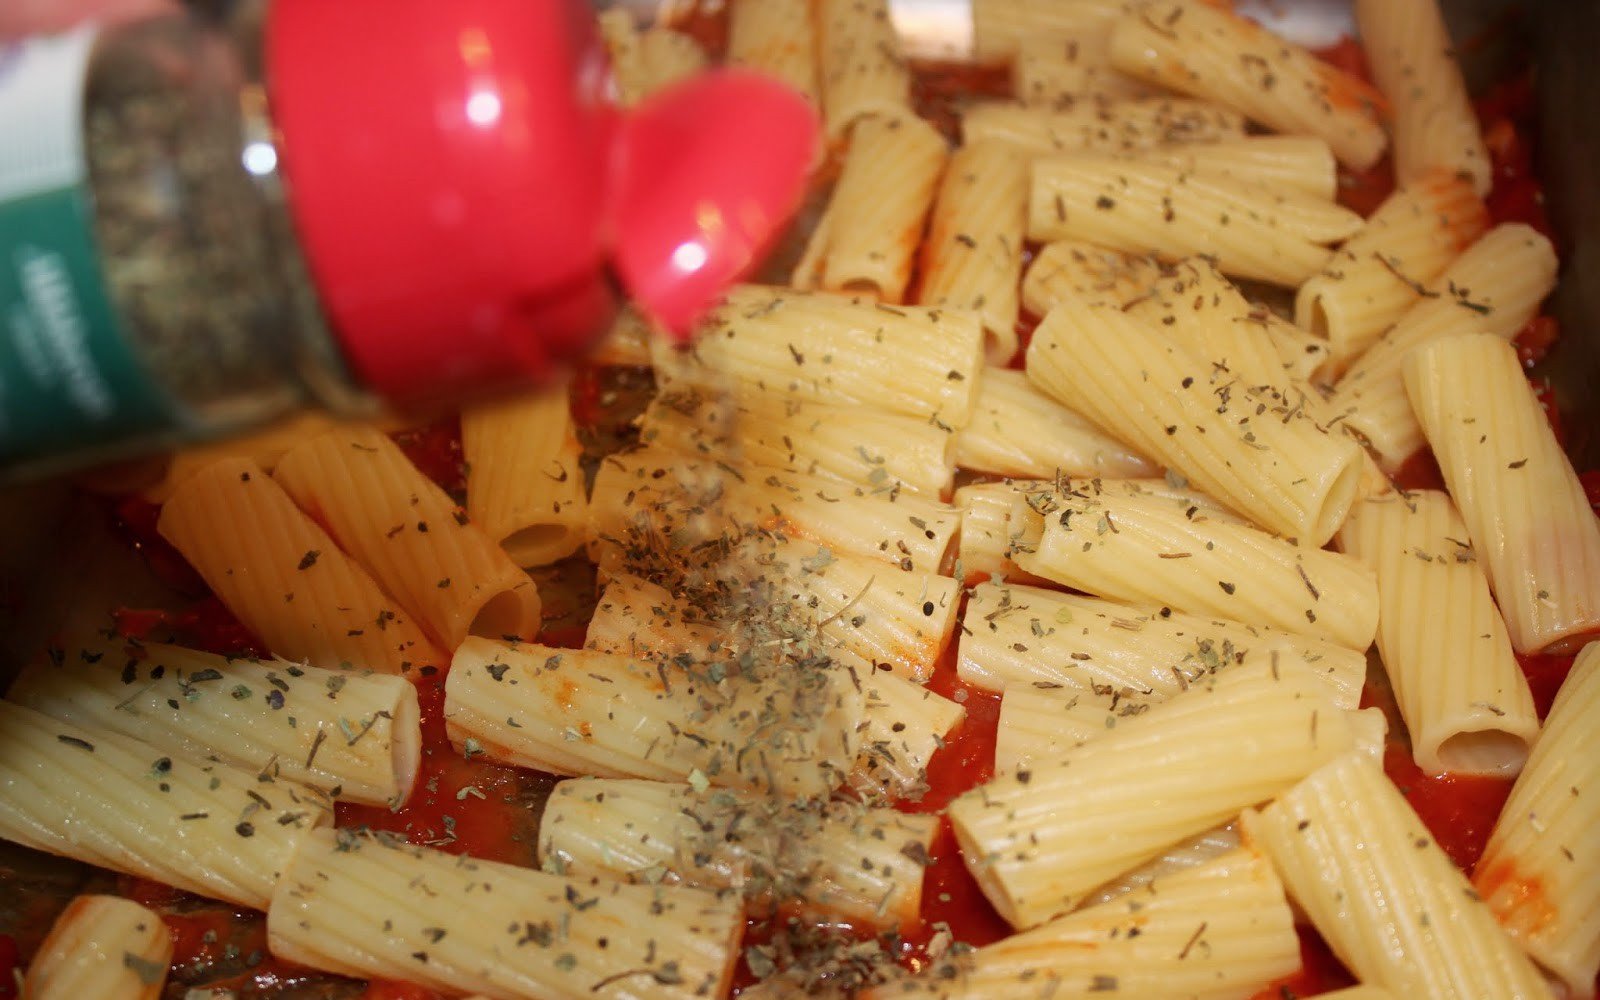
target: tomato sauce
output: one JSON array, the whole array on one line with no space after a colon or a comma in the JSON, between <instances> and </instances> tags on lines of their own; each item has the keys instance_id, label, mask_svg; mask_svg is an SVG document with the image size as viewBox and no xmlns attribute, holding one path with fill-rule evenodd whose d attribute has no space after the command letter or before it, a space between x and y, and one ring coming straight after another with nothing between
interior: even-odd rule
<instances>
[{"instance_id":1,"label":"tomato sauce","mask_svg":"<svg viewBox=\"0 0 1600 1000\"><path fill-rule=\"evenodd\" d=\"M428 846L448 853L534 867L538 809L554 779L525 770L466 758L449 743L443 716L444 672L424 666L414 678L418 691L423 739L421 765L411 798L398 810L341 801L336 808L336 825L341 828L365 828L399 833L410 843Z\"/></svg>"}]
</instances>

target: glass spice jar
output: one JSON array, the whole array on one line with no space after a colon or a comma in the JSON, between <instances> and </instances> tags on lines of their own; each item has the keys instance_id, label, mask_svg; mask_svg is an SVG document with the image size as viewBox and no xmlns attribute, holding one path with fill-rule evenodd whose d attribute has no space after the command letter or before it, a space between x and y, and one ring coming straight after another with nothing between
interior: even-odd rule
<instances>
[{"instance_id":1,"label":"glass spice jar","mask_svg":"<svg viewBox=\"0 0 1600 1000\"><path fill-rule=\"evenodd\" d=\"M681 332L758 258L800 198L818 130L813 112L793 91L747 73L708 74L624 114L609 101L610 73L585 0L274 0L243 0L224 24L185 13L0 46L0 482L240 432L312 403L345 415L419 406L544 380L606 329L622 289L664 326Z\"/></svg>"},{"instance_id":2,"label":"glass spice jar","mask_svg":"<svg viewBox=\"0 0 1600 1000\"><path fill-rule=\"evenodd\" d=\"M16 476L231 433L274 419L312 401L349 413L373 407L376 399L358 386L323 321L290 228L261 86L249 77L230 37L192 18L173 15L100 32L88 27L60 37L25 41L0 53L0 309L0 465Z\"/></svg>"}]
</instances>

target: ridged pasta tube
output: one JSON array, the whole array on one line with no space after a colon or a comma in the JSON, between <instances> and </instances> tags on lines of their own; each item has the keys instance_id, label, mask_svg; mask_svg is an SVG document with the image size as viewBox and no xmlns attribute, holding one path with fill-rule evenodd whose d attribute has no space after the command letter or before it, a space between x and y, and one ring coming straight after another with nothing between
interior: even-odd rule
<instances>
[{"instance_id":1,"label":"ridged pasta tube","mask_svg":"<svg viewBox=\"0 0 1600 1000\"><path fill-rule=\"evenodd\" d=\"M1345 966L1364 982L1386 988L1399 996L1465 1000L1486 997L1535 1000L1551 996L1542 976L1495 921L1493 916L1375 760L1360 754L1346 754L1319 769L1257 813L1243 814L1244 835L1268 853L1289 891Z\"/></svg>"},{"instance_id":2,"label":"ridged pasta tube","mask_svg":"<svg viewBox=\"0 0 1600 1000\"><path fill-rule=\"evenodd\" d=\"M478 860L344 831L324 831L307 840L276 887L268 913L268 941L275 957L344 976L405 980L456 993L479 992L499 1000L531 996L561 1000L643 1000L719 996L724 992L744 922L737 902L701 890L675 886L634 886L599 878L568 878L507 864Z\"/></svg>"},{"instance_id":3,"label":"ridged pasta tube","mask_svg":"<svg viewBox=\"0 0 1600 1000\"><path fill-rule=\"evenodd\" d=\"M1189 482L1266 528L1311 546L1321 546L1335 533L1356 497L1364 478L1361 447L1345 436L1332 434L1306 414L1304 401L1267 385L1253 385L1191 350L1162 337L1158 327L1127 316L1115 308L1067 303L1051 312L1037 330L1028 350L1026 371L1035 384L1151 458L1186 477Z\"/></svg>"},{"instance_id":4,"label":"ridged pasta tube","mask_svg":"<svg viewBox=\"0 0 1600 1000\"><path fill-rule=\"evenodd\" d=\"M1600 529L1585 492L1527 380L1514 346L1499 337L1480 334L1440 339L1415 350L1406 361L1406 390L1489 579L1515 649L1521 653L1535 653L1600 631Z\"/></svg>"}]
</instances>

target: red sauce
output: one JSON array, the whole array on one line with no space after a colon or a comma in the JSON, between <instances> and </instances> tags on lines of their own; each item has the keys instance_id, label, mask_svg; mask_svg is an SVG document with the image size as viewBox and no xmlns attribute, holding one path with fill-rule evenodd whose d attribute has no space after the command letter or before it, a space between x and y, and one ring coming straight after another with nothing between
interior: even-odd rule
<instances>
[{"instance_id":1,"label":"red sauce","mask_svg":"<svg viewBox=\"0 0 1600 1000\"><path fill-rule=\"evenodd\" d=\"M417 428L404 430L393 435L393 439L415 466L459 502L466 494L466 470L462 452L459 416L449 416Z\"/></svg>"},{"instance_id":2,"label":"red sauce","mask_svg":"<svg viewBox=\"0 0 1600 1000\"><path fill-rule=\"evenodd\" d=\"M917 113L954 141L960 138L960 116L969 105L983 101L1009 97L1011 93L1011 73L1008 64L974 65L961 62L918 62L913 80L912 101Z\"/></svg>"},{"instance_id":3,"label":"red sauce","mask_svg":"<svg viewBox=\"0 0 1600 1000\"><path fill-rule=\"evenodd\" d=\"M1534 169L1534 151L1528 138L1535 109L1532 73L1525 72L1496 86L1475 103L1484 139L1491 158L1493 186L1486 200L1492 223L1523 222L1554 238L1545 209L1543 193Z\"/></svg>"},{"instance_id":4,"label":"red sauce","mask_svg":"<svg viewBox=\"0 0 1600 1000\"><path fill-rule=\"evenodd\" d=\"M1301 925L1295 928L1299 938L1302 966L1299 971L1275 982L1255 994L1252 1000L1294 1000L1294 998L1307 997L1355 985L1357 981L1334 955L1326 943L1314 929Z\"/></svg>"},{"instance_id":5,"label":"red sauce","mask_svg":"<svg viewBox=\"0 0 1600 1000\"><path fill-rule=\"evenodd\" d=\"M1518 654L1517 659L1528 681L1538 715L1541 721L1546 717L1559 690L1573 666L1574 655Z\"/></svg>"},{"instance_id":6,"label":"red sauce","mask_svg":"<svg viewBox=\"0 0 1600 1000\"><path fill-rule=\"evenodd\" d=\"M549 782L526 770L493 764L481 759L468 760L449 743L443 716L444 673L425 666L412 677L418 688L422 735L422 757L416 784L408 801L399 810L342 802L336 806L336 825L341 828L367 828L401 833L410 843L433 847L445 852L532 867L535 863L536 812L527 801L533 786Z\"/></svg>"},{"instance_id":7,"label":"red sauce","mask_svg":"<svg viewBox=\"0 0 1600 1000\"><path fill-rule=\"evenodd\" d=\"M133 494L117 502L110 512L110 527L113 535L140 555L159 582L182 594L195 595L207 593L209 587L181 554L158 533L157 524L161 507Z\"/></svg>"},{"instance_id":8,"label":"red sauce","mask_svg":"<svg viewBox=\"0 0 1600 1000\"><path fill-rule=\"evenodd\" d=\"M1511 788L1512 780L1498 777L1458 775L1425 775L1416 764L1408 747L1391 741L1385 752L1384 769L1444 851L1462 870L1470 872L1481 854Z\"/></svg>"},{"instance_id":9,"label":"red sauce","mask_svg":"<svg viewBox=\"0 0 1600 1000\"><path fill-rule=\"evenodd\" d=\"M202 598L183 611L120 607L113 612L115 626L119 634L128 639L166 641L224 656L265 658L268 654L267 647L247 629L219 599L213 595Z\"/></svg>"}]
</instances>

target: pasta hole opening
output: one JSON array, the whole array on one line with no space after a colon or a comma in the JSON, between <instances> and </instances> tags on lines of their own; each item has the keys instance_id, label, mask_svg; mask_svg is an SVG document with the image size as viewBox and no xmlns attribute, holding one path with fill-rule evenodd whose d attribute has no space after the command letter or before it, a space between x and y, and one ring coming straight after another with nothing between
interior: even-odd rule
<instances>
[{"instance_id":1,"label":"pasta hole opening","mask_svg":"<svg viewBox=\"0 0 1600 1000\"><path fill-rule=\"evenodd\" d=\"M481 607L473 619L469 628L469 634L498 639L507 636L515 636L531 640L539 627L538 599L530 583L527 587L502 591L493 597ZM528 605L530 598L533 604L530 612Z\"/></svg>"},{"instance_id":2,"label":"pasta hole opening","mask_svg":"<svg viewBox=\"0 0 1600 1000\"><path fill-rule=\"evenodd\" d=\"M1491 774L1514 775L1520 771L1529 754L1529 741L1523 736L1497 728L1458 733L1439 744L1436 755L1439 765L1447 771L1475 774Z\"/></svg>"},{"instance_id":3,"label":"pasta hole opening","mask_svg":"<svg viewBox=\"0 0 1600 1000\"><path fill-rule=\"evenodd\" d=\"M854 279L843 284L841 291L846 294L868 296L879 301L888 301L883 288L876 282L866 279Z\"/></svg>"},{"instance_id":4,"label":"pasta hole opening","mask_svg":"<svg viewBox=\"0 0 1600 1000\"><path fill-rule=\"evenodd\" d=\"M1327 542L1340 528L1358 497L1365 470L1365 456L1358 445L1340 465L1334 480L1324 497L1313 523L1313 544L1319 547Z\"/></svg>"},{"instance_id":5,"label":"pasta hole opening","mask_svg":"<svg viewBox=\"0 0 1600 1000\"><path fill-rule=\"evenodd\" d=\"M546 565L570 555L577 550L581 543L581 536L571 525L551 524L537 524L518 530L503 540L502 547L518 566L525 568Z\"/></svg>"}]
</instances>

